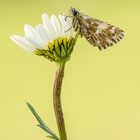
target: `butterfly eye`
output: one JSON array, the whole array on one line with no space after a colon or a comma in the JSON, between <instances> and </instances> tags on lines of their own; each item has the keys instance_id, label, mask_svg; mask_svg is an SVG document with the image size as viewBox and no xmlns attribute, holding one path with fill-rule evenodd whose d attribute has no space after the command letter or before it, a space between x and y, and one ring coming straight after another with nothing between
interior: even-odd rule
<instances>
[{"instance_id":1,"label":"butterfly eye","mask_svg":"<svg viewBox=\"0 0 140 140\"><path fill-rule=\"evenodd\" d=\"M77 11L75 10L73 10L73 15L76 16L77 15Z\"/></svg>"},{"instance_id":2,"label":"butterfly eye","mask_svg":"<svg viewBox=\"0 0 140 140\"><path fill-rule=\"evenodd\" d=\"M78 10L74 9L76 8L71 7L71 11L73 16L76 16L78 14Z\"/></svg>"}]
</instances>

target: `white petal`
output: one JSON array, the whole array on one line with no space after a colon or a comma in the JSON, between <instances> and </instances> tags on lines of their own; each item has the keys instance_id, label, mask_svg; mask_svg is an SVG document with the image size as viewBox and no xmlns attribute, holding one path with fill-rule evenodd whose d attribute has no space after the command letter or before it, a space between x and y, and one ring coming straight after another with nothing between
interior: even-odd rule
<instances>
[{"instance_id":1,"label":"white petal","mask_svg":"<svg viewBox=\"0 0 140 140\"><path fill-rule=\"evenodd\" d=\"M68 28L72 27L72 20L69 16L67 19L66 17L66 23Z\"/></svg>"},{"instance_id":2,"label":"white petal","mask_svg":"<svg viewBox=\"0 0 140 140\"><path fill-rule=\"evenodd\" d=\"M67 28L65 18L65 16L61 15L59 15L59 19L61 23L63 30L66 30Z\"/></svg>"},{"instance_id":3,"label":"white petal","mask_svg":"<svg viewBox=\"0 0 140 140\"><path fill-rule=\"evenodd\" d=\"M68 17L65 21L65 16L61 15L59 15L59 18L62 25L63 31L65 34L66 35L68 36L71 35L71 30L70 29L72 26L72 24L71 24L69 19L68 21Z\"/></svg>"},{"instance_id":4,"label":"white petal","mask_svg":"<svg viewBox=\"0 0 140 140\"><path fill-rule=\"evenodd\" d=\"M57 38L57 36L56 32L55 32L53 27L47 14L45 13L46 14L42 14L42 18L43 24L47 31L49 35L49 36L52 40L56 38Z\"/></svg>"},{"instance_id":5,"label":"white petal","mask_svg":"<svg viewBox=\"0 0 140 140\"><path fill-rule=\"evenodd\" d=\"M23 49L29 52L33 52L35 49L25 38L17 35L12 35L14 36L10 36L11 40L21 47Z\"/></svg>"},{"instance_id":6,"label":"white petal","mask_svg":"<svg viewBox=\"0 0 140 140\"><path fill-rule=\"evenodd\" d=\"M72 27L72 19L68 17L65 22L66 22L68 30L68 32L72 35L74 35L74 31Z\"/></svg>"},{"instance_id":7,"label":"white petal","mask_svg":"<svg viewBox=\"0 0 140 140\"><path fill-rule=\"evenodd\" d=\"M60 23L58 19L55 15L52 15L51 18L51 24L52 24L55 31L57 35L57 37L61 36L62 34L62 26L61 28Z\"/></svg>"},{"instance_id":8,"label":"white petal","mask_svg":"<svg viewBox=\"0 0 140 140\"><path fill-rule=\"evenodd\" d=\"M46 44L47 44L49 40L45 27L41 24L39 25L38 26L37 24L36 29L40 37L46 46Z\"/></svg>"},{"instance_id":9,"label":"white petal","mask_svg":"<svg viewBox=\"0 0 140 140\"><path fill-rule=\"evenodd\" d=\"M27 23L24 27L25 35L28 41L33 44L36 48L43 48L44 47L44 43L40 40L40 38L34 28L30 25L27 25Z\"/></svg>"}]
</instances>

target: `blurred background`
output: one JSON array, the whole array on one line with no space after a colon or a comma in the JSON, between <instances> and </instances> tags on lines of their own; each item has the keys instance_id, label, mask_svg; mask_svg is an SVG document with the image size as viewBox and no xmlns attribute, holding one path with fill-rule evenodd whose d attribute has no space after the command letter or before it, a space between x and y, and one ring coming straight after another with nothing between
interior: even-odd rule
<instances>
[{"instance_id":1,"label":"blurred background","mask_svg":"<svg viewBox=\"0 0 140 140\"><path fill-rule=\"evenodd\" d=\"M47 12L49 15L54 14L64 13L68 14L70 6L78 8L86 14L98 19L104 20L125 30L126 34L125 38L123 40L113 47L103 51L99 51L97 47L93 47L83 38L78 40L73 53L71 59L66 66L65 74L62 92L62 102L68 137L68 140L140 140L140 44L139 40L140 24L140 1L136 0L68 0L13 0L0 0L0 83L0 139L7 140L46 140L46 133L36 126L37 122L29 110L26 105L26 101L31 103L49 126L58 134L52 104L52 89L54 77L55 75L56 65L41 57L26 52L21 49L9 39L10 35L15 34L24 35L23 26L27 23L33 25L41 23L41 14Z\"/></svg>"}]
</instances>

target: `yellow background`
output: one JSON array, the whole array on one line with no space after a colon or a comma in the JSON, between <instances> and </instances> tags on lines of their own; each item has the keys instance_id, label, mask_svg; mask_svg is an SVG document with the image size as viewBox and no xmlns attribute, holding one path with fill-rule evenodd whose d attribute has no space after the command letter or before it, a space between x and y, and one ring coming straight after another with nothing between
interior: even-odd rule
<instances>
[{"instance_id":1,"label":"yellow background","mask_svg":"<svg viewBox=\"0 0 140 140\"><path fill-rule=\"evenodd\" d=\"M71 59L67 64L65 74L62 93L62 98L63 108L67 131L68 136L68 140L140 140L140 14L140 0L76 0L57 0L0 0L0 140L46 140L46 133L44 132L36 126L37 122L27 107L25 103L27 100L31 103L49 126L57 133L57 129L54 116L52 102L52 90L54 75L55 75L56 65L41 57L26 52L21 49L9 39L10 35L15 34L24 35L23 27L26 23L34 25L41 23L41 14L46 12L50 15L52 14L67 13L70 6L76 7L80 9L85 13L95 18L101 19L120 27L125 30L126 34L125 38L119 43L113 47L100 52L97 47L93 47L83 38L78 40L73 53Z\"/></svg>"}]
</instances>

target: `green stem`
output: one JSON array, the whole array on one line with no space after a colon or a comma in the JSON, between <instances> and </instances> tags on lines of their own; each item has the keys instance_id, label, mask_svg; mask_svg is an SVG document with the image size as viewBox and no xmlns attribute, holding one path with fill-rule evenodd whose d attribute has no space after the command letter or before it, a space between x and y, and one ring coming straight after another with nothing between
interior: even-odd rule
<instances>
[{"instance_id":1,"label":"green stem","mask_svg":"<svg viewBox=\"0 0 140 140\"><path fill-rule=\"evenodd\" d=\"M57 69L54 83L53 90L53 102L55 115L58 129L60 137L60 140L67 140L67 138L65 126L63 115L61 103L61 93L62 83L64 75L65 62L62 62L57 65Z\"/></svg>"}]
</instances>

